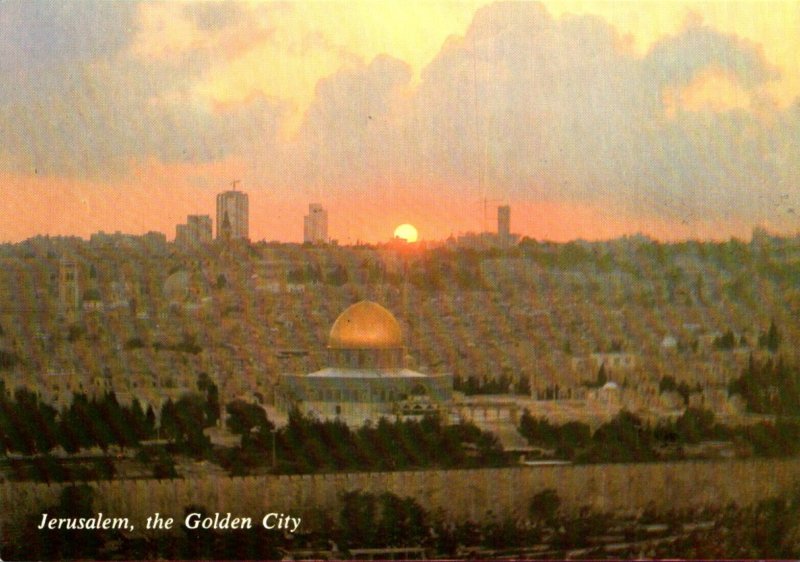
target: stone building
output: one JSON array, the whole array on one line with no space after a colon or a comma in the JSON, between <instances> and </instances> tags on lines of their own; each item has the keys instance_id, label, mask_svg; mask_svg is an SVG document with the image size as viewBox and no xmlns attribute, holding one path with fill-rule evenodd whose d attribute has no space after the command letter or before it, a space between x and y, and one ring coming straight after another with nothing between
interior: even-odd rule
<instances>
[{"instance_id":1,"label":"stone building","mask_svg":"<svg viewBox=\"0 0 800 562\"><path fill-rule=\"evenodd\" d=\"M430 414L445 415L452 398L452 374L424 374L405 367L401 329L395 317L381 305L368 301L362 301L347 308L335 321L329 335L328 346L328 367L308 374L282 374L276 392L276 408L285 414L295 407L302 413L322 419L338 419L352 426L359 426L368 421L376 421L382 417L396 419Z\"/></svg>"}]
</instances>

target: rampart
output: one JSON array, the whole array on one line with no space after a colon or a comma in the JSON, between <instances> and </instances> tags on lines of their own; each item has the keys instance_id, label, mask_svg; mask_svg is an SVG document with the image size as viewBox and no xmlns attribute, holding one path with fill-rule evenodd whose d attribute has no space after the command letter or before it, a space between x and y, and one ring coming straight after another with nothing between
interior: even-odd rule
<instances>
[{"instance_id":1,"label":"rampart","mask_svg":"<svg viewBox=\"0 0 800 562\"><path fill-rule=\"evenodd\" d=\"M481 520L489 510L499 516L525 515L531 496L548 487L556 490L566 511L573 512L587 506L599 511L634 510L650 506L662 509L723 506L732 503L742 506L789 492L800 483L800 459L778 460L750 460L673 462L667 463L524 467L493 469L248 477L215 477L181 480L122 480L89 482L95 492L94 509L109 516L130 518L139 531L147 518L155 513L175 518L177 527L183 519L185 507L192 505L202 506L206 511L253 517L255 521L272 511L304 516L326 513L334 517L338 511L341 492L353 490L376 492L388 491L403 496L412 496L429 510L440 511L450 518ZM58 502L64 484L6 482L0 485L0 530L11 536L28 515L38 517Z\"/></svg>"}]
</instances>

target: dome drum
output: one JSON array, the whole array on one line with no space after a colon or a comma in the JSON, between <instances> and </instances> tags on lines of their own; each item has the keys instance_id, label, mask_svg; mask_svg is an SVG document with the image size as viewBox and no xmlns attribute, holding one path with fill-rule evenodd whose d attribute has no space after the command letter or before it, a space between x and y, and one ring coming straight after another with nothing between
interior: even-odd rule
<instances>
[{"instance_id":1,"label":"dome drum","mask_svg":"<svg viewBox=\"0 0 800 562\"><path fill-rule=\"evenodd\" d=\"M403 348L391 348L387 349L328 349L328 362L330 366L335 367L358 369L395 369L403 367L404 352Z\"/></svg>"}]
</instances>

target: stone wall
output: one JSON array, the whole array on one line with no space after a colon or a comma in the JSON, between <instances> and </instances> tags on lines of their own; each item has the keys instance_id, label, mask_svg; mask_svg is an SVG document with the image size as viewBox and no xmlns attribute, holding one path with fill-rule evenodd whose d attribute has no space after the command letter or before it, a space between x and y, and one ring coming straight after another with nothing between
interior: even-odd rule
<instances>
[{"instance_id":1,"label":"stone wall","mask_svg":"<svg viewBox=\"0 0 800 562\"><path fill-rule=\"evenodd\" d=\"M335 515L338 511L340 493L347 490L389 491L402 496L412 496L429 510L440 510L454 519L471 518L481 521L490 509L497 516L525 514L529 500L537 492L547 488L556 489L566 511L574 512L587 505L597 510L634 510L651 505L661 509L752 504L760 499L787 493L800 483L800 459L784 460L748 460L569 466L520 467L497 469L338 474L295 476L219 477L185 480L114 480L89 483L96 490L94 510L110 516L129 517L138 530L143 529L146 518L156 513L175 518L177 527L183 519L184 508L190 505L202 506L207 512L230 512L236 516L249 516L257 520L272 511L307 517L321 512ZM10 537L27 515L38 517L58 501L63 484L47 484L6 482L0 485L0 537Z\"/></svg>"}]
</instances>

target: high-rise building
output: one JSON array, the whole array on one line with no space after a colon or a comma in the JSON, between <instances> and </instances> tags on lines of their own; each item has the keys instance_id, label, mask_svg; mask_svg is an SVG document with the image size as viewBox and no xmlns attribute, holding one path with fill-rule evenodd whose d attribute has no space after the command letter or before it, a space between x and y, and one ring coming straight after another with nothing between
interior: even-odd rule
<instances>
[{"instance_id":1,"label":"high-rise building","mask_svg":"<svg viewBox=\"0 0 800 562\"><path fill-rule=\"evenodd\" d=\"M189 241L193 245L198 245L210 243L212 239L212 221L210 215L189 215L187 218L187 227Z\"/></svg>"},{"instance_id":2,"label":"high-rise building","mask_svg":"<svg viewBox=\"0 0 800 562\"><path fill-rule=\"evenodd\" d=\"M188 228L187 224L176 224L175 245L182 247L186 247L189 245Z\"/></svg>"},{"instance_id":3,"label":"high-rise building","mask_svg":"<svg viewBox=\"0 0 800 562\"><path fill-rule=\"evenodd\" d=\"M510 231L510 206L505 205L503 206L499 206L497 212L498 229L497 234L500 245L504 247L509 245L511 240Z\"/></svg>"},{"instance_id":4,"label":"high-rise building","mask_svg":"<svg viewBox=\"0 0 800 562\"><path fill-rule=\"evenodd\" d=\"M187 224L180 224L176 226L176 234L175 241L177 245L184 248L197 247L211 242L212 238L212 224L211 217L207 215L187 215Z\"/></svg>"},{"instance_id":5,"label":"high-rise building","mask_svg":"<svg viewBox=\"0 0 800 562\"><path fill-rule=\"evenodd\" d=\"M304 217L304 242L314 244L324 244L328 242L327 228L328 224L328 218L327 211L319 204L313 203L309 205L309 214Z\"/></svg>"},{"instance_id":6,"label":"high-rise building","mask_svg":"<svg viewBox=\"0 0 800 562\"><path fill-rule=\"evenodd\" d=\"M248 219L249 213L248 195L242 191L232 190L221 193L217 195L217 234L216 238L219 240L232 239L249 239L249 223Z\"/></svg>"}]
</instances>

